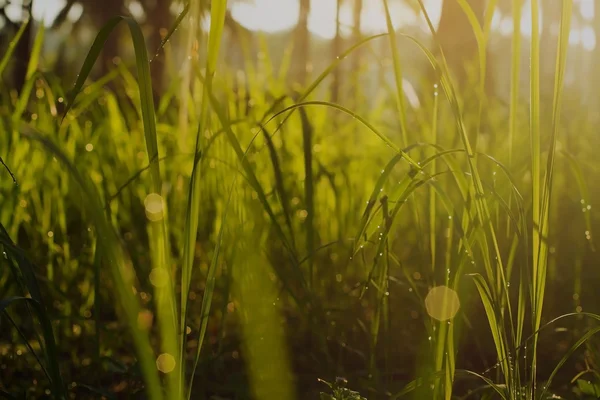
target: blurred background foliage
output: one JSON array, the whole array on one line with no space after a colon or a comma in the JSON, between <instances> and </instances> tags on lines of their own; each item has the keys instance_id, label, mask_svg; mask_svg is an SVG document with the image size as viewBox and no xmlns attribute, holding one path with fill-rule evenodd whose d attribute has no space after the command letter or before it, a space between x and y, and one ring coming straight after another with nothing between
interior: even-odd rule
<instances>
[{"instance_id":1,"label":"blurred background foliage","mask_svg":"<svg viewBox=\"0 0 600 400\"><path fill-rule=\"evenodd\" d=\"M307 107L281 126L265 121L293 100L347 49L369 36L387 32L383 2L372 0L241 0L229 2L214 88L251 164L298 259L304 260L301 278L256 194L250 188L215 116L201 134L211 145L202 158L202 197L192 285L190 331L196 332L201 324L199 307L222 224L225 230L204 352L194 383L194 397L277 398L291 381L299 398L315 398L325 387L316 380L343 376L367 398L388 398L414 378L436 370L432 362L437 322L427 315L424 296L459 264L459 241L446 202L429 207L430 192L420 189L411 194L388 239L388 270L382 273L386 318L381 316L379 295L360 292L369 283L378 243L370 241L387 221L387 196L377 197L377 213L369 223L364 249L350 258L360 221L376 182L395 152L348 115L326 107ZM20 184L15 186L4 171L0 173L0 223L37 266L36 271L57 336L64 379L78 396L134 395L142 386L130 341L112 303L113 289L107 274L96 287L95 234L73 181L51 156L17 135L10 121L28 82L34 87L19 118L51 137L95 183L137 276L134 292L146 309L137 323L153 326L152 237L144 207L150 188L134 65L135 55L125 26L119 26L107 40L82 96L63 124L59 123L65 100L97 32L115 15L130 15L141 25L152 62L150 68L164 181L162 192L169 206L169 237L174 266L182 263L187 189L191 179L195 130L199 125L203 82L196 70L187 82L188 62L206 57L210 1L201 1L203 18L195 23L201 32L188 48L183 23L160 50L164 38L186 7L182 2L165 0L0 0L0 46L6 50L23 23L32 17L2 78L0 152ZM597 157L599 113L600 10L594 0L576 0L570 33L551 228L548 282L544 321L568 312L600 312L598 264L592 236L600 222L593 206L600 193ZM506 227L519 218L511 192L512 184L530 201L528 107L531 26L530 1L522 1L519 120L513 143L508 140L512 72L513 12L519 1L498 0L490 22L484 94L478 93L477 42L470 23L456 0L424 0L458 89L466 123L475 132L478 151L495 158L479 160L503 251L509 255L514 231ZM353 52L319 84L310 98L343 105L382 129L400 148L408 148L418 161L433 155L425 141L447 150L462 147L450 107L439 99L439 84L427 59L407 34L440 56L416 1L389 0L402 64L407 143L396 107L394 64L386 37L374 39ZM12 393L24 391L35 398L50 393L38 364L31 368L34 346L17 345L24 334L32 344L36 341L24 308L13 315L21 332L3 318L0 339L0 388ZM461 325L456 334L458 366L498 377L496 352L473 284L459 288ZM544 0L541 5L541 114L545 144L549 141L561 2ZM566 349L590 326L581 318L541 337L539 375L547 377ZM557 392L582 395L592 389L571 386L571 377L596 368L598 348L589 341L585 353L572 360L556 384ZM461 219L472 212L450 180L458 162L436 176ZM257 368L270 362L265 340L287 350L272 358L290 366L293 377L271 368ZM413 171L404 165L392 173L380 192L398 198L396 182ZM6 268L0 271L0 299L16 294L19 289ZM475 18L484 25L488 1L468 0ZM527 267L528 251L520 247L513 260L516 270ZM456 393L467 394L479 386L468 380L456 384ZM199 338L192 334L187 340L189 354L195 354ZM277 375L284 383L260 385ZM417 392L415 399L429 398L431 392ZM277 304L276 316L264 306ZM512 180L505 178L501 164L506 166ZM232 218L222 219L227 208ZM43 40L38 53L35 40Z\"/></svg>"}]
</instances>

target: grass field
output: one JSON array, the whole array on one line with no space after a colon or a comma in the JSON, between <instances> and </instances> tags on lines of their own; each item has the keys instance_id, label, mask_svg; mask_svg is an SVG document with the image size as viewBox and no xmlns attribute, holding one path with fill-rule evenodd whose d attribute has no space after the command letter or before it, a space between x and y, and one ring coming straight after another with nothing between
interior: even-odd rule
<instances>
[{"instance_id":1,"label":"grass field","mask_svg":"<svg viewBox=\"0 0 600 400\"><path fill-rule=\"evenodd\" d=\"M521 32L513 32L511 57L510 102L501 101L486 90L486 53L494 4L490 5L483 25L471 21L480 52L470 84L457 85L442 54L430 22L432 46L395 32L388 12L388 33L363 39L347 48L304 86L292 86L286 77L292 61L287 53L277 69L266 50L241 71L224 61L222 41L227 1L211 1L210 31L199 31L186 21L201 19L200 1L191 1L171 31L191 52L183 74L171 80L168 90L155 103L150 76L152 64L140 26L130 18L114 18L97 34L73 87L63 85L59 74L40 67L44 30L37 31L22 92L0 89L0 155L5 165L0 174L0 395L9 398L55 398L244 399L490 399L600 398L600 353L594 336L600 329L597 259L593 239L599 223L594 204L599 192L597 113L564 83L573 0L563 0L553 83L540 80L539 0L531 0L532 29L529 77L521 76ZM363 90L361 70L347 70L357 53L383 43L389 45L392 86L380 82L375 92ZM136 63L119 63L105 78L88 79L107 35L120 24L128 30ZM402 71L412 58L398 51L398 41L412 41L415 51L429 59L431 70L420 91L418 107L406 99ZM347 95L332 103L327 89L334 71L343 68ZM0 75L9 68L18 34L0 61ZM530 85L526 99L519 94L524 78ZM156 56L170 57L167 40ZM541 95L540 85L553 87L550 97ZM515 6L513 19L521 21L521 10Z\"/></svg>"}]
</instances>

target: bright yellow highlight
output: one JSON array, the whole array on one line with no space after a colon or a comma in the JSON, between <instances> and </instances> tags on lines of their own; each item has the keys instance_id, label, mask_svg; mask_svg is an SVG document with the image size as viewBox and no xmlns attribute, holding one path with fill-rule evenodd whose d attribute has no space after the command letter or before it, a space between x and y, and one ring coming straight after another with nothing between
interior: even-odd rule
<instances>
[{"instance_id":1,"label":"bright yellow highlight","mask_svg":"<svg viewBox=\"0 0 600 400\"><path fill-rule=\"evenodd\" d=\"M144 201L146 215L149 220L154 222L162 220L163 216L164 202L163 198L159 195L155 193L150 193Z\"/></svg>"},{"instance_id":2,"label":"bright yellow highlight","mask_svg":"<svg viewBox=\"0 0 600 400\"><path fill-rule=\"evenodd\" d=\"M449 320L455 317L460 307L460 303L457 292L445 286L437 286L430 290L425 300L425 304L427 312L434 319L441 321Z\"/></svg>"},{"instance_id":3,"label":"bright yellow highlight","mask_svg":"<svg viewBox=\"0 0 600 400\"><path fill-rule=\"evenodd\" d=\"M160 268L153 268L149 275L149 279L152 285L156 287L164 287L167 282L168 277L167 273L164 269Z\"/></svg>"},{"instance_id":4,"label":"bright yellow highlight","mask_svg":"<svg viewBox=\"0 0 600 400\"><path fill-rule=\"evenodd\" d=\"M156 363L158 370L164 373L168 373L172 372L175 368L176 364L175 358L170 354L166 353L163 353L157 358Z\"/></svg>"}]
</instances>

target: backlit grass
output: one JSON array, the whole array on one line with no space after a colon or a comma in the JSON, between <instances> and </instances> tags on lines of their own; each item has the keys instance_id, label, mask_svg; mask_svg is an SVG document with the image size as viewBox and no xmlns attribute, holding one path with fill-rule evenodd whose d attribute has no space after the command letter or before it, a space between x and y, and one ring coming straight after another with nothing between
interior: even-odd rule
<instances>
[{"instance_id":1,"label":"backlit grass","mask_svg":"<svg viewBox=\"0 0 600 400\"><path fill-rule=\"evenodd\" d=\"M554 83L540 80L539 1L531 0L529 99L520 97L522 36L518 28L512 39L509 104L504 104L486 89L487 55L495 1L491 1L480 24L466 1L459 1L474 31L478 49L472 81L462 85L451 70L422 0L417 2L430 31L431 44L395 30L386 0L387 33L362 39L333 56L305 87L291 87L287 80L291 59L275 65L261 41L261 56L254 59L246 33L225 39L226 0L210 2L210 29L197 29L206 5L198 0L185 8L154 57L172 55L168 39L179 36L189 56L157 104L153 100L149 55L141 28L132 18L115 16L98 34L81 66L74 87L64 87L57 72L46 72L41 55L45 31L38 29L23 91L0 90L0 160L6 168L0 172L0 306L3 329L0 335L0 393L7 396L70 398L140 394L151 399L207 398L211 395L265 399L317 398L322 391L341 398L488 399L543 399L552 394L572 398L594 391L597 381L576 379L596 374L593 336L597 331L593 232L598 222L592 205L599 173L594 151L598 144L594 120L584 105L573 106L576 93L565 83L573 0L562 0ZM362 82L361 71L345 71L344 87L367 101L342 97L333 104L327 89L332 73L383 42L389 49L389 63L382 67L392 81L381 80L372 93L351 85ZM94 81L89 78L106 39L120 23L128 28L135 57L133 64L118 63L108 75ZM402 72L414 59L399 51L399 42L408 42L432 67L419 90L419 107L407 101ZM226 62L225 46L238 46L246 64L244 70ZM0 74L5 72L23 30L18 31L0 62ZM540 95L542 84L554 87L551 99ZM521 21L522 10L513 1L513 21ZM363 55L359 65L375 62Z\"/></svg>"}]
</instances>

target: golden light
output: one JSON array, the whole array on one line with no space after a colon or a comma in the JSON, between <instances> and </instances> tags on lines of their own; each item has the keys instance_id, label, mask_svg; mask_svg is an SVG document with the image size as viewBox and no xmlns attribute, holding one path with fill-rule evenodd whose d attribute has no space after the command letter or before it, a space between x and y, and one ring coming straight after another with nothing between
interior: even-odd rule
<instances>
[{"instance_id":1,"label":"golden light","mask_svg":"<svg viewBox=\"0 0 600 400\"><path fill-rule=\"evenodd\" d=\"M176 360L175 359L172 355L167 353L162 353L164 354L159 355L156 361L157 369L162 372L164 373L168 373L172 372L175 368L176 364Z\"/></svg>"},{"instance_id":2,"label":"golden light","mask_svg":"<svg viewBox=\"0 0 600 400\"><path fill-rule=\"evenodd\" d=\"M457 292L446 286L437 286L430 290L425 300L425 304L427 312L434 319L441 321L446 321L455 317L460 307L460 303Z\"/></svg>"},{"instance_id":3,"label":"golden light","mask_svg":"<svg viewBox=\"0 0 600 400\"><path fill-rule=\"evenodd\" d=\"M231 4L231 13L234 19L249 30L271 33L293 29L299 21L299 0L255 0L251 2L240 2ZM336 22L337 0L311 0L308 27L311 33L325 39L333 39L336 31ZM366 34L375 34L387 31L385 13L382 1L372 1L364 1L361 16L361 31ZM403 2L395 0L390 0L389 5L393 24L396 29L408 25L425 25L424 18ZM348 36L352 30L353 18L353 4L345 1L340 7L340 23L342 36ZM424 3L428 13L434 24L438 24L441 14L441 8L442 0L425 0Z\"/></svg>"},{"instance_id":4,"label":"golden light","mask_svg":"<svg viewBox=\"0 0 600 400\"><path fill-rule=\"evenodd\" d=\"M152 285L158 288L164 287L166 285L168 278L168 274L166 270L162 268L153 268L149 275L149 279Z\"/></svg>"},{"instance_id":5,"label":"golden light","mask_svg":"<svg viewBox=\"0 0 600 400\"><path fill-rule=\"evenodd\" d=\"M160 195L155 193L150 193L144 201L146 215L149 220L154 222L159 221L163 218L164 200Z\"/></svg>"}]
</instances>

